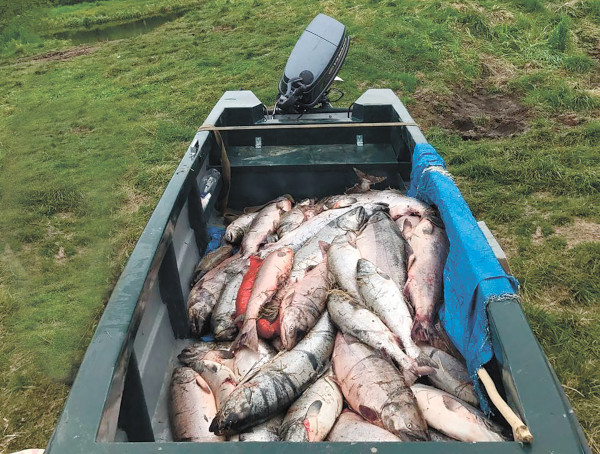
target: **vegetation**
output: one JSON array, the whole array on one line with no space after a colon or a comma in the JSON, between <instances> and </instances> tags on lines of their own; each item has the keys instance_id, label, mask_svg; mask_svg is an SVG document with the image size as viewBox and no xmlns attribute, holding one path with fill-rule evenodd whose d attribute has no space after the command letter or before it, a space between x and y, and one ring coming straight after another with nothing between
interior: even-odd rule
<instances>
[{"instance_id":1,"label":"vegetation","mask_svg":"<svg viewBox=\"0 0 600 454\"><path fill-rule=\"evenodd\" d=\"M295 4L282 1L230 0L109 0L73 4L60 0L52 7L49 2L25 3L32 7L0 11L0 330L0 452L46 444L110 290L194 132L225 89L252 89L265 104L273 102L282 68L301 30L319 11L332 15L347 24L353 42L341 74L348 103L370 86L395 89L448 164L476 217L485 220L507 252L514 275L520 280L526 314L575 409L594 450L600 447L600 242L600 73L599 69L600 3L596 0L569 2L529 0L419 2L415 0L333 0ZM76 47L55 33L130 22L170 14L173 20L130 39L96 42Z\"/></svg>"}]
</instances>

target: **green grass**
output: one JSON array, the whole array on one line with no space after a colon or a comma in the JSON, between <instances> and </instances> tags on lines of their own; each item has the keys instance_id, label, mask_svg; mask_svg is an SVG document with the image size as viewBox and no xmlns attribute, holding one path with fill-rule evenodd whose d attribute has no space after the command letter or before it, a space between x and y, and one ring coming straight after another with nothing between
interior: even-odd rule
<instances>
[{"instance_id":1,"label":"green grass","mask_svg":"<svg viewBox=\"0 0 600 454\"><path fill-rule=\"evenodd\" d=\"M0 451L45 445L110 291L164 188L198 126L225 90L251 88L264 103L272 105L282 68L300 32L319 11L330 14L347 25L353 43L341 74L346 94L340 106L346 106L370 86L394 89L412 112L426 112L436 107L422 97L425 92L442 102L474 88L517 97L528 109L529 131L514 138L465 141L431 123L425 134L443 155L477 218L485 220L507 251L514 274L521 281L526 314L559 377L595 450L600 444L600 382L599 239L591 237L583 227L600 223L600 100L598 96L598 58L594 51L600 31L600 9L598 1L569 2L526 0L442 2L337 0L297 4L281 1L109 0L35 10L0 23L0 336L0 413L3 418ZM85 54L60 61L36 58L48 51L72 49L71 42L44 38L58 32L134 21L173 13L182 16L134 38L92 44ZM577 126L563 125L563 116L577 118Z\"/></svg>"}]
</instances>

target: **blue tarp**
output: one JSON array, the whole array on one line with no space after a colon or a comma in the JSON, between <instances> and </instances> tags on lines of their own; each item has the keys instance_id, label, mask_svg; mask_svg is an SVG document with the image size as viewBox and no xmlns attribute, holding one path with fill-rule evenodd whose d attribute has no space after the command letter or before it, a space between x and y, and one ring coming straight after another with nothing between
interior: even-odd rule
<instances>
[{"instance_id":1,"label":"blue tarp","mask_svg":"<svg viewBox=\"0 0 600 454\"><path fill-rule=\"evenodd\" d=\"M493 355L486 310L487 304L495 298L502 298L517 292L518 283L514 277L506 274L499 263L464 199L447 171L444 160L430 144L417 144L414 148L410 190L407 194L437 207L445 226L450 245L448 257L444 270L444 302L439 312L441 323L450 338L466 360L468 370L481 397L482 397L476 372L483 365L491 360ZM485 413L489 412L489 406L486 399L482 398L481 406Z\"/></svg>"}]
</instances>

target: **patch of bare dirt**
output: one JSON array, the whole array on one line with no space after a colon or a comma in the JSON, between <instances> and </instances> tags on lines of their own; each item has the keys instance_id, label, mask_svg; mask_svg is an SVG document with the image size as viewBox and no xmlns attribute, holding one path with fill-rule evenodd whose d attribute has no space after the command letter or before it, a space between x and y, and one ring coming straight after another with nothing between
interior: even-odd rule
<instances>
[{"instance_id":1,"label":"patch of bare dirt","mask_svg":"<svg viewBox=\"0 0 600 454\"><path fill-rule=\"evenodd\" d=\"M19 62L28 61L44 62L45 61L64 61L76 57L92 53L98 49L98 46L85 45L81 45L70 49L58 51L53 51L49 52L39 55L18 60Z\"/></svg>"},{"instance_id":2,"label":"patch of bare dirt","mask_svg":"<svg viewBox=\"0 0 600 454\"><path fill-rule=\"evenodd\" d=\"M567 248L570 249L579 244L585 242L600 242L600 224L587 221L582 219L576 218L571 225L556 227L555 229L555 233L565 239L567 243Z\"/></svg>"},{"instance_id":3,"label":"patch of bare dirt","mask_svg":"<svg viewBox=\"0 0 600 454\"><path fill-rule=\"evenodd\" d=\"M437 126L459 135L466 140L476 140L484 138L496 138L509 137L527 131L530 114L528 109L520 103L519 94L508 92L490 93L486 88L476 88L470 91L460 90L449 96L440 96L430 91L417 89L415 93L415 106L411 108L411 113L414 119L424 126Z\"/></svg>"}]
</instances>

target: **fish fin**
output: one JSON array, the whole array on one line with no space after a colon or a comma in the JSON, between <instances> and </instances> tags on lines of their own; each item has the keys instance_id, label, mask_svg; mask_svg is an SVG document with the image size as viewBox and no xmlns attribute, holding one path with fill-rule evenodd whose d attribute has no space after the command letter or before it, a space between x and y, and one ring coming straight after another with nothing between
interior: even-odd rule
<instances>
[{"instance_id":1,"label":"fish fin","mask_svg":"<svg viewBox=\"0 0 600 454\"><path fill-rule=\"evenodd\" d=\"M384 176L379 176L369 175L363 172L356 168L352 168L360 180L360 186L363 192L367 192L370 188L371 185L383 182L388 178Z\"/></svg>"},{"instance_id":2,"label":"fish fin","mask_svg":"<svg viewBox=\"0 0 600 454\"><path fill-rule=\"evenodd\" d=\"M341 387L341 384L337 376L333 373L329 375L328 374L326 378L330 380L335 383L338 387Z\"/></svg>"},{"instance_id":3,"label":"fish fin","mask_svg":"<svg viewBox=\"0 0 600 454\"><path fill-rule=\"evenodd\" d=\"M404 239L408 241L411 237L412 236L413 228L412 223L408 220L406 216L403 216L400 221L400 225L399 227L401 232Z\"/></svg>"},{"instance_id":4,"label":"fish fin","mask_svg":"<svg viewBox=\"0 0 600 454\"><path fill-rule=\"evenodd\" d=\"M241 329L237 337L233 342L231 346L231 350L235 352L239 350L244 347L247 347L256 352L258 351L258 336L256 322L258 321L254 319L247 319Z\"/></svg>"},{"instance_id":5,"label":"fish fin","mask_svg":"<svg viewBox=\"0 0 600 454\"><path fill-rule=\"evenodd\" d=\"M410 269L415 262L416 261L416 257L414 253L413 253L408 257L407 266L407 270Z\"/></svg>"},{"instance_id":6,"label":"fish fin","mask_svg":"<svg viewBox=\"0 0 600 454\"><path fill-rule=\"evenodd\" d=\"M379 419L379 415L376 411L371 408L364 405L359 405L358 409L361 416L362 416L368 421L372 423L373 423Z\"/></svg>"},{"instance_id":7,"label":"fish fin","mask_svg":"<svg viewBox=\"0 0 600 454\"><path fill-rule=\"evenodd\" d=\"M208 385L200 375L201 374L196 373L196 379L195 377L196 383L196 384L200 387L202 391L209 394L212 392L209 386Z\"/></svg>"},{"instance_id":8,"label":"fish fin","mask_svg":"<svg viewBox=\"0 0 600 454\"><path fill-rule=\"evenodd\" d=\"M430 319L417 316L414 317L413 325L411 331L411 337L416 341L432 343L433 339L440 337L439 333L438 333Z\"/></svg>"},{"instance_id":9,"label":"fish fin","mask_svg":"<svg viewBox=\"0 0 600 454\"><path fill-rule=\"evenodd\" d=\"M457 399L450 395L446 394L445 393L442 397L443 402L444 406L450 411L453 411L462 410L464 407Z\"/></svg>"},{"instance_id":10,"label":"fish fin","mask_svg":"<svg viewBox=\"0 0 600 454\"><path fill-rule=\"evenodd\" d=\"M313 418L317 418L321 409L324 403L320 400L316 400L311 404L307 410L305 415L305 419ZM318 428L315 428L315 431L318 431Z\"/></svg>"},{"instance_id":11,"label":"fish fin","mask_svg":"<svg viewBox=\"0 0 600 454\"><path fill-rule=\"evenodd\" d=\"M331 246L331 244L323 241L319 241L319 246L322 254L324 257L327 253L327 252Z\"/></svg>"},{"instance_id":12,"label":"fish fin","mask_svg":"<svg viewBox=\"0 0 600 454\"><path fill-rule=\"evenodd\" d=\"M421 352L415 359L415 360L419 366L425 366L437 369L439 368L438 364L431 358L427 355L425 353Z\"/></svg>"},{"instance_id":13,"label":"fish fin","mask_svg":"<svg viewBox=\"0 0 600 454\"><path fill-rule=\"evenodd\" d=\"M355 231L347 231L346 233L346 237L348 244L350 244L352 247L357 248L356 239L357 239L357 235Z\"/></svg>"}]
</instances>

